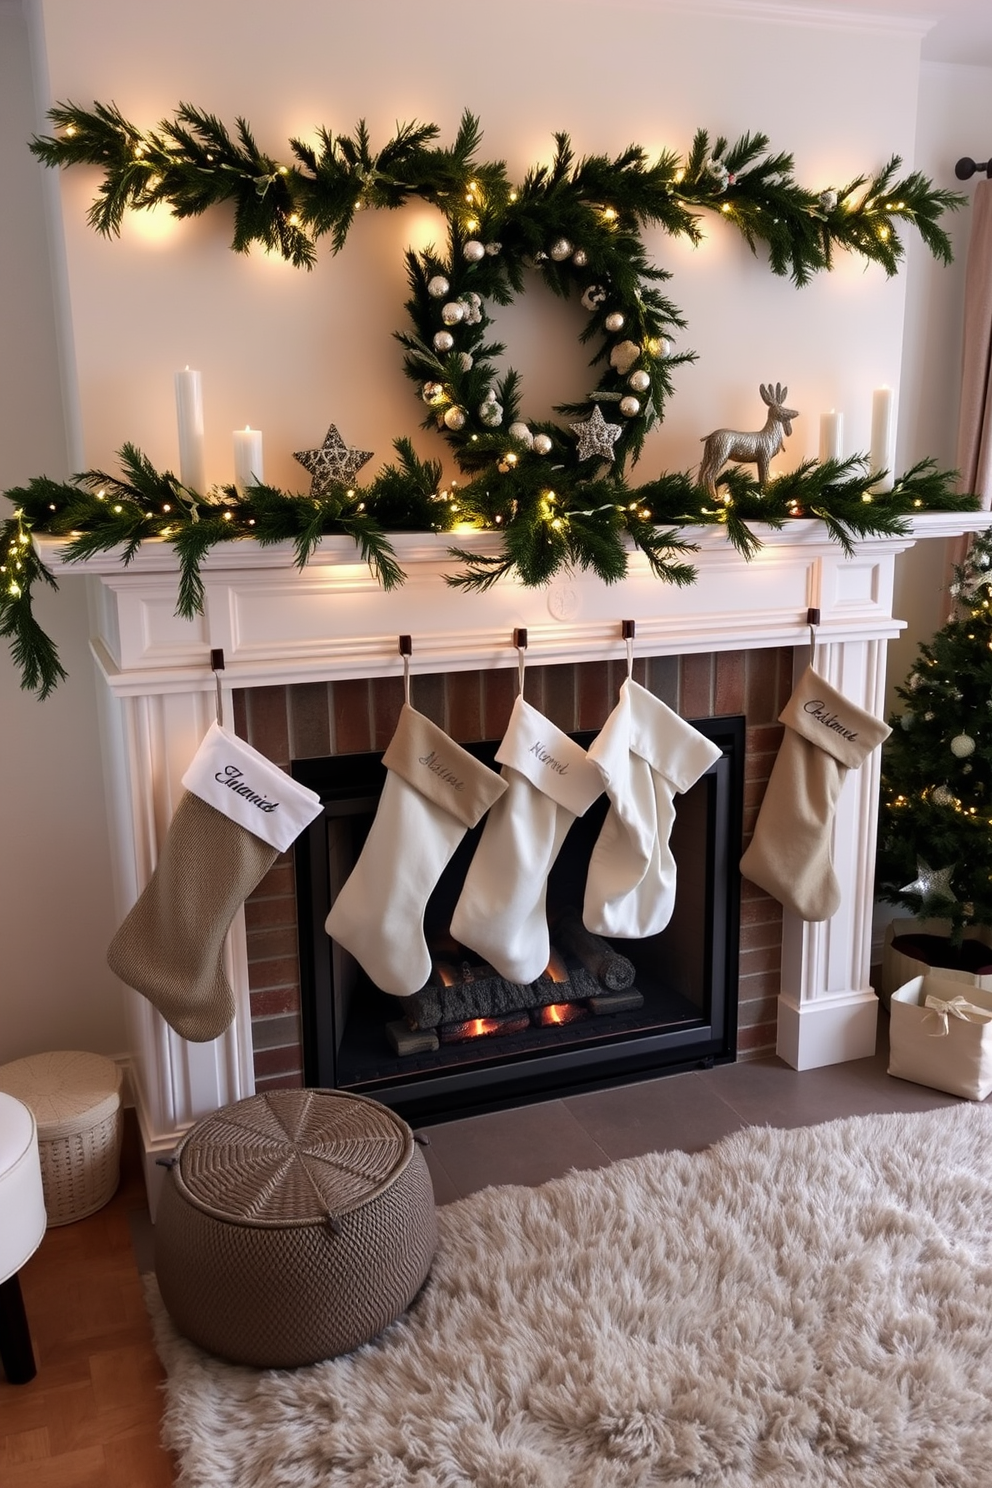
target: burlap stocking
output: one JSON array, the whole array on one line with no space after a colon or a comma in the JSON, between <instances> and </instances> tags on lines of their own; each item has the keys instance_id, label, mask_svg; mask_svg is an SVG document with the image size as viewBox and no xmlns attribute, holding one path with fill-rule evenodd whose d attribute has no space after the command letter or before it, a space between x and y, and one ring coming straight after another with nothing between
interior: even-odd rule
<instances>
[{"instance_id":1,"label":"burlap stocking","mask_svg":"<svg viewBox=\"0 0 992 1488\"><path fill-rule=\"evenodd\" d=\"M356 865L335 900L326 921L326 931L358 960L377 988L404 997L418 991L428 980L432 964L423 932L423 920L428 898L466 831L477 824L488 809L506 790L506 781L455 743L427 718L404 703L396 731L382 759L388 771L373 824Z\"/></svg>"},{"instance_id":2,"label":"burlap stocking","mask_svg":"<svg viewBox=\"0 0 992 1488\"><path fill-rule=\"evenodd\" d=\"M571 824L588 809L604 788L602 778L584 750L518 695L506 733L496 756L508 789L491 810L471 862L450 926L455 939L480 954L508 981L531 983L547 968L550 952L546 907L547 878Z\"/></svg>"},{"instance_id":3,"label":"burlap stocking","mask_svg":"<svg viewBox=\"0 0 992 1488\"><path fill-rule=\"evenodd\" d=\"M152 878L115 935L108 950L108 965L122 980L150 1000L173 1030L194 1043L212 1040L231 1024L235 1011L234 995L223 969L224 940L237 909L283 850L320 811L319 798L241 740L213 724L182 781L186 788L170 824Z\"/></svg>"},{"instance_id":4,"label":"burlap stocking","mask_svg":"<svg viewBox=\"0 0 992 1488\"><path fill-rule=\"evenodd\" d=\"M853 704L808 666L778 720L787 726L763 799L753 837L740 862L741 872L805 921L824 921L839 909L842 894L832 863L831 829L838 797L849 769L857 767L891 732L885 723Z\"/></svg>"},{"instance_id":5,"label":"burlap stocking","mask_svg":"<svg viewBox=\"0 0 992 1488\"><path fill-rule=\"evenodd\" d=\"M582 918L586 929L601 935L641 938L660 932L668 924L675 903L676 865L669 843L675 812L674 794L686 792L720 754L720 748L629 677L622 685L619 701L587 755L600 769L611 805L590 859Z\"/></svg>"}]
</instances>

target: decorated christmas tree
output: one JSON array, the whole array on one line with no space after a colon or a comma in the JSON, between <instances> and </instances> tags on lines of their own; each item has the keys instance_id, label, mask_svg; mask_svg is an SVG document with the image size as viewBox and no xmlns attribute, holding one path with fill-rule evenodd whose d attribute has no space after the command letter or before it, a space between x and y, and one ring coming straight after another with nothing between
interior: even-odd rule
<instances>
[{"instance_id":1,"label":"decorated christmas tree","mask_svg":"<svg viewBox=\"0 0 992 1488\"><path fill-rule=\"evenodd\" d=\"M922 917L937 917L951 922L953 940L958 942L968 925L992 925L992 535L977 536L950 589L956 607L946 623L920 650L914 666L898 693L905 710L890 719L893 731L883 750L881 806L877 882L879 896Z\"/></svg>"}]
</instances>

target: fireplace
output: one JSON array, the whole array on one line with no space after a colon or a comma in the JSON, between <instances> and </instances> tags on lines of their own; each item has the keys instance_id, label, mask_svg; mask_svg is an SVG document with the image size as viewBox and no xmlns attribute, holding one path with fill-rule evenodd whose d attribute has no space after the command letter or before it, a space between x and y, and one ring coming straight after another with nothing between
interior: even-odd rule
<instances>
[{"instance_id":1,"label":"fireplace","mask_svg":"<svg viewBox=\"0 0 992 1488\"><path fill-rule=\"evenodd\" d=\"M374 1096L413 1121L434 1119L731 1060L736 1056L740 848L743 802L745 720L742 716L701 719L695 726L720 747L721 755L693 788L680 798L671 843L678 867L678 890L671 922L662 933L640 941L600 939L583 930L581 912L586 866L607 809L605 795L572 826L549 878L547 904L553 957L545 974L528 987L510 983L450 936L451 915L482 826L466 835L428 901L423 925L434 968L425 991L406 1000L383 994L323 929L327 910L351 869L370 826L384 775L379 751L295 762L292 774L321 795L325 809L298 842L295 854L305 1083ZM493 769L498 740L465 746ZM586 748L596 731L572 734Z\"/></svg>"},{"instance_id":2,"label":"fireplace","mask_svg":"<svg viewBox=\"0 0 992 1488\"><path fill-rule=\"evenodd\" d=\"M124 568L116 551L66 565L58 538L36 540L45 564L61 583L86 573L92 594L93 652L105 685L100 696L108 774L116 905L121 920L148 882L182 791L182 776L216 711L216 683L209 664L214 649L225 654L221 693L225 721L280 766L300 757L382 749L392 733L401 697L397 636L413 634L414 705L459 738L500 738L509 710L492 709L491 699L512 694L513 629L529 630L528 698L533 673L546 673L536 704L564 730L597 728L616 695L622 617L636 620L635 674L687 718L745 710L722 697L758 659L764 707L748 717L744 824L752 823L780 736L775 705L809 658L808 607L820 608L817 669L852 701L876 714L883 711L886 642L902 628L892 613L894 559L919 537L945 538L985 525L988 514L936 513L913 518L911 534L861 540L846 554L813 519L761 530L762 549L746 563L716 527L685 532L697 545L698 582L686 591L659 583L636 553L623 582L609 586L582 572L542 590L507 583L468 597L446 587L447 540L428 535L397 536L394 545L408 582L383 593L346 538L325 538L301 573L291 545L224 544L204 560L205 613L189 621L176 617L176 555L166 546L147 541ZM863 1056L874 1050L877 1003L869 978L878 766L874 756L846 780L832 825L833 854L845 896L837 915L823 924L803 925L746 883L742 885L737 1055L772 1049L799 1071ZM211 1045L189 1045L172 1032L147 1001L125 990L130 1066L152 1208L162 1170L156 1165L198 1117L262 1088L303 1082L293 864L282 861L230 929L223 962L238 1005L234 1024ZM454 728L453 717L477 691L469 679L481 672L492 684L486 698L469 706L483 721L478 733ZM552 708L563 675L583 671L572 721ZM459 545L486 555L496 551L491 535L467 533ZM680 673L678 698L666 693L665 676Z\"/></svg>"}]
</instances>

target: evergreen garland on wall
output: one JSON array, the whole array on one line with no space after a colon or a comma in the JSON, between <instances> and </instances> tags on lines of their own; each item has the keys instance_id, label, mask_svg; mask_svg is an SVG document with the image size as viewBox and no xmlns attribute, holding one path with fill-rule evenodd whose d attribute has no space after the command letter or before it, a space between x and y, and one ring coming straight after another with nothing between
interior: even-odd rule
<instances>
[{"instance_id":1,"label":"evergreen garland on wall","mask_svg":"<svg viewBox=\"0 0 992 1488\"><path fill-rule=\"evenodd\" d=\"M628 473L673 390L672 371L694 354L672 354L668 335L685 323L661 287L671 277L648 260L640 235L649 225L697 242L701 210L718 211L775 272L802 287L843 248L894 274L904 253L902 230L910 224L938 260L950 261L950 243L939 219L963 199L914 172L902 177L897 156L878 173L814 192L795 181L791 155L771 152L765 135L746 135L732 145L699 130L686 157L665 150L652 162L637 144L615 157L575 157L567 135L557 135L555 158L512 185L503 163L479 161L479 120L466 112L453 144L441 148L435 124L403 126L376 152L363 122L350 136L319 130L317 147L291 139L286 162L261 152L244 118L231 133L215 116L185 104L153 131L141 131L111 106L96 103L90 111L64 104L49 113L58 133L33 141L33 152L48 166L97 165L104 176L88 220L103 235L118 234L125 212L167 204L180 219L234 203L233 249L244 253L256 244L308 269L324 236L340 251L359 208L395 208L415 197L439 207L449 224L446 250L407 255L410 328L397 333L428 426L444 433L466 478L455 495L442 487L440 466L419 460L407 438L394 440L397 458L366 485L325 479L304 496L261 485L196 492L125 444L120 477L92 470L61 484L39 478L6 493L18 508L0 533L0 634L8 636L25 685L45 697L63 675L54 647L31 614L31 587L52 580L30 544L33 531L65 536L70 561L119 546L125 564L147 537L172 542L180 565L179 614L195 615L204 600L198 561L217 541L293 542L301 566L324 534L350 534L384 586L403 582L388 531L446 531L464 521L500 535L500 552L488 557L451 550L464 566L448 582L481 590L511 572L534 586L569 568L591 569L608 583L624 577L630 547L641 550L658 578L681 585L693 581L684 527L720 523L745 557L761 545L752 525L814 515L847 547L862 534L901 532L914 510L974 507L974 498L955 494L952 475L924 461L879 495L867 459L807 463L761 487L739 467L724 472L715 495L683 472L635 485ZM590 315L581 341L592 345L590 392L582 403L558 405L561 421L527 420L519 375L497 367L504 347L488 338L491 305L506 305L522 291L529 266L558 297L577 296Z\"/></svg>"}]
</instances>

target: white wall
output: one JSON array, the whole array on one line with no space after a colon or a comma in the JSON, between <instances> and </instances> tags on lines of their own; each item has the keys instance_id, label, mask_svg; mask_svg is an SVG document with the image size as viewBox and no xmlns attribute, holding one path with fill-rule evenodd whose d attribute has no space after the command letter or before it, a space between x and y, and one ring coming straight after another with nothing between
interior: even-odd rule
<instances>
[{"instance_id":1,"label":"white wall","mask_svg":"<svg viewBox=\"0 0 992 1488\"><path fill-rule=\"evenodd\" d=\"M85 585L74 581L56 596L42 595L37 608L41 624L56 637L71 680L44 706L22 690L5 647L0 655L0 709L4 789L0 833L0 884L4 945L0 974L0 1062L44 1049L74 1047L115 1054L125 1048L120 990L103 961L111 930L110 866L92 663L87 646L88 625ZM19 0L0 0L0 189L8 206L0 215L0 489L9 489L42 472L60 480L68 474L52 286L44 222L42 179L24 144L37 127L25 20Z\"/></svg>"},{"instance_id":2,"label":"white wall","mask_svg":"<svg viewBox=\"0 0 992 1488\"><path fill-rule=\"evenodd\" d=\"M399 120L434 119L449 140L466 105L482 116L485 157L505 157L514 175L550 155L552 131L566 128L578 151L619 151L631 141L686 149L698 124L731 135L764 129L777 149L794 150L799 178L815 186L838 184L898 153L915 162L919 37L848 19L847 29L753 21L631 0L605 8L580 0L508 0L496 10L463 8L450 17L398 0L367 0L363 7L319 5L312 0L176 0L163 10L120 0L36 0L55 99L115 101L135 122L150 125L185 98L232 120L246 113L263 147L283 155L287 138L321 123L346 132L363 115L380 142ZM290 452L319 441L332 418L349 440L388 459L392 437L406 433L431 454L392 336L404 316L403 246L436 236L439 223L420 208L361 219L341 256L324 249L310 276L259 256L234 257L223 211L187 224L129 222L119 243L99 239L84 224L97 173L75 169L60 178L82 432L70 447L73 464L109 463L124 440L135 440L160 466L177 464L172 373L187 363L204 371L210 480L231 478L230 431L249 422L265 431L267 478L301 489L306 479ZM6 754L20 786L17 827L0 841L6 909L19 934L5 958L0 1058L62 1042L114 1050L120 1037L119 1002L103 966L110 900L91 670L84 649L82 584L70 581L43 614L63 647L73 680L44 706L18 694L10 663L2 662ZM652 239L657 261L675 273L668 290L691 322L684 339L701 360L678 374L678 395L639 468L643 476L696 463L700 436L716 425L759 419L758 381L782 380L802 414L780 467L816 452L819 411L844 408L850 450L868 448L871 388L899 382L907 276L892 281L841 256L836 271L802 292L771 276L720 221L708 221L700 250ZM29 280L40 305L10 332L19 374L1 403L0 480L5 487L34 473L66 469L40 211L38 171L20 143L33 129L19 5L1 0L2 175L31 210L0 226L0 302L5 317L24 315ZM533 293L499 316L498 330L525 378L525 412L536 414L585 388L578 315ZM958 153L975 153L982 141L970 133ZM927 365L926 377L947 378L948 368ZM56 789L76 803L67 819ZM71 932L60 928L80 904Z\"/></svg>"}]
</instances>

